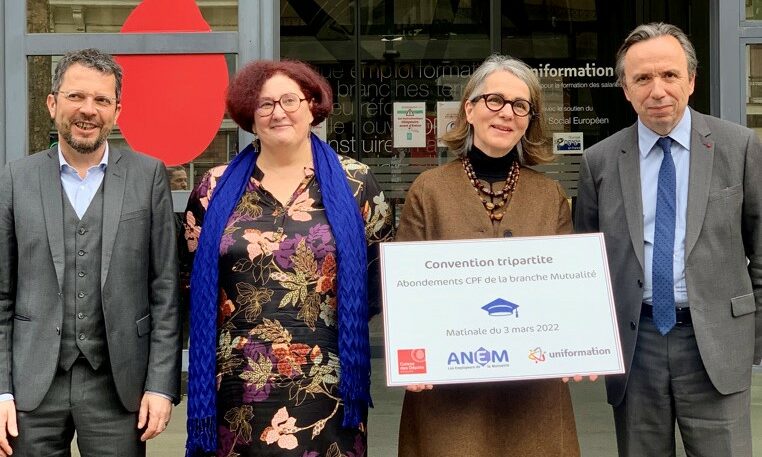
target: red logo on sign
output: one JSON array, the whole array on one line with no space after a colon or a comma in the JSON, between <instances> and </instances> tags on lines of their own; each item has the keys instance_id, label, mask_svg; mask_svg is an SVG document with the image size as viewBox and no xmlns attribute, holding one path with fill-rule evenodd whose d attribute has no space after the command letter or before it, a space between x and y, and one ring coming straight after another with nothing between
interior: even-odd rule
<instances>
[{"instance_id":1,"label":"red logo on sign","mask_svg":"<svg viewBox=\"0 0 762 457\"><path fill-rule=\"evenodd\" d=\"M399 374L426 374L426 356L425 349L419 348L421 349L402 349L398 350L398 366Z\"/></svg>"}]
</instances>

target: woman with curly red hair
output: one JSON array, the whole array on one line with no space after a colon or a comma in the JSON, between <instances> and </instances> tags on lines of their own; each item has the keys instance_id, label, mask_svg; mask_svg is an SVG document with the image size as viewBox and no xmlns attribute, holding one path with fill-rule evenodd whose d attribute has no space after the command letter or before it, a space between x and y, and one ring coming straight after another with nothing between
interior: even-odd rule
<instances>
[{"instance_id":1,"label":"woman with curly red hair","mask_svg":"<svg viewBox=\"0 0 762 457\"><path fill-rule=\"evenodd\" d=\"M332 111L332 92L326 80L306 64L296 61L258 61L245 66L232 80L227 97L228 113L242 129L256 134L257 140L228 164L209 170L191 196L186 213L186 237L189 251L195 255L191 277L191 315L187 455L287 456L314 457L325 455L365 456L370 378L368 318L379 310L377 299L377 242L391 238L391 219L388 204L367 166L339 154L309 131Z\"/></svg>"}]
</instances>

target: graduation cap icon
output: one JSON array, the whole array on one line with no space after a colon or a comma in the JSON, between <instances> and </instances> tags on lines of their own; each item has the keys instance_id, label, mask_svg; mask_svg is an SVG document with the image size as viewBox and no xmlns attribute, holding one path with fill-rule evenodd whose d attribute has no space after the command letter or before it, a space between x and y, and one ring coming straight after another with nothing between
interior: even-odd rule
<instances>
[{"instance_id":1,"label":"graduation cap icon","mask_svg":"<svg viewBox=\"0 0 762 457\"><path fill-rule=\"evenodd\" d=\"M518 309L519 305L503 299L499 298L487 304L482 307L489 315L494 316L506 316L513 315L518 317Z\"/></svg>"}]
</instances>

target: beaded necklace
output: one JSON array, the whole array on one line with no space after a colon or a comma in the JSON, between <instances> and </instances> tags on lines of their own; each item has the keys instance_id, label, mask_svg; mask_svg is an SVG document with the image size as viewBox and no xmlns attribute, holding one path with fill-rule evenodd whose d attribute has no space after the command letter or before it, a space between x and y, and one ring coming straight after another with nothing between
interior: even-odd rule
<instances>
[{"instance_id":1,"label":"beaded necklace","mask_svg":"<svg viewBox=\"0 0 762 457\"><path fill-rule=\"evenodd\" d=\"M465 154L460 157L465 171L480 200L487 211L491 220L496 221L501 221L505 213L500 211L506 203L509 197L514 191L520 175L520 169L518 161L514 161L509 172L502 190L494 191L489 186L485 186L477 177L472 165L468 158ZM498 198L496 202L491 201Z\"/></svg>"}]
</instances>

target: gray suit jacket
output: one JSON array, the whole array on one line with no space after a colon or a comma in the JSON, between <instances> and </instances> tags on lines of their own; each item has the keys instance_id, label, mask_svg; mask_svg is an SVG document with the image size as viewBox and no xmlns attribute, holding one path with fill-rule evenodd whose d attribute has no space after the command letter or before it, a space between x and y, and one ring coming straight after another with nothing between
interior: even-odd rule
<instances>
[{"instance_id":1,"label":"gray suit jacket","mask_svg":"<svg viewBox=\"0 0 762 457\"><path fill-rule=\"evenodd\" d=\"M144 390L167 394L177 400L179 396L180 359L179 314L177 302L177 257L171 197L163 164L142 154L111 148L104 181L101 275L101 290L110 364L119 397L128 411L137 411ZM14 393L17 409L27 411L35 409L48 391L57 368L63 316L62 288L64 277L64 256L62 190L57 149L53 148L9 163L0 175L0 392Z\"/></svg>"},{"instance_id":2,"label":"gray suit jacket","mask_svg":"<svg viewBox=\"0 0 762 457\"><path fill-rule=\"evenodd\" d=\"M719 393L728 394L747 389L751 381L751 365L762 356L762 146L754 132L741 126L692 111L692 124L685 256L685 271L688 297L698 348L710 379ZM642 299L644 272L643 208L641 198L637 125L635 124L594 145L585 152L581 167L575 219L576 230L580 232L604 232L622 345L627 371L624 375L606 377L608 402L617 407L623 399L635 346Z\"/></svg>"}]
</instances>

